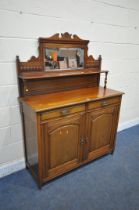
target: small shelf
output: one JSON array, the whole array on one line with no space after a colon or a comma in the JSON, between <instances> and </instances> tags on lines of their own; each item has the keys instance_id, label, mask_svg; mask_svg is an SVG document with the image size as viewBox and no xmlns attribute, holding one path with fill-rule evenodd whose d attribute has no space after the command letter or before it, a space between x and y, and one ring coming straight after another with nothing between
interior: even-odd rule
<instances>
[{"instance_id":1,"label":"small shelf","mask_svg":"<svg viewBox=\"0 0 139 210\"><path fill-rule=\"evenodd\" d=\"M36 79L51 78L60 77L75 76L86 75L95 74L108 73L108 71L106 70L101 71L97 71L93 69L81 69L79 70L80 69L76 70L51 70L51 72L49 71L45 72L43 71L37 72L39 71L35 72L36 71L28 72L24 72L19 74L19 78L23 79L24 80Z\"/></svg>"}]
</instances>

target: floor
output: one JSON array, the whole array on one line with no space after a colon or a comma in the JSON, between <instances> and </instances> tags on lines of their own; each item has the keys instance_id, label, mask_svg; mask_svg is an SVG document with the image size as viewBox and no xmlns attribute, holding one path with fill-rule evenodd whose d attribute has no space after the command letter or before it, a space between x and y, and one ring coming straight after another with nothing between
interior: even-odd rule
<instances>
[{"instance_id":1,"label":"floor","mask_svg":"<svg viewBox=\"0 0 139 210\"><path fill-rule=\"evenodd\" d=\"M71 172L49 183L39 190L27 170L23 170L8 176L0 180L0 210L139 210L139 126L135 126L131 128L118 133L116 149L114 155L108 155L93 162L85 166Z\"/></svg>"}]
</instances>

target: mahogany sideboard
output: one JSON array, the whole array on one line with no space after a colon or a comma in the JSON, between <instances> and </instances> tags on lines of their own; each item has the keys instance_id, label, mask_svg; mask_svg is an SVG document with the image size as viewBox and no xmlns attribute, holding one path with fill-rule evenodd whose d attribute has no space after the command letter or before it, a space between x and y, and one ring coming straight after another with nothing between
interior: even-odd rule
<instances>
[{"instance_id":1,"label":"mahogany sideboard","mask_svg":"<svg viewBox=\"0 0 139 210\"><path fill-rule=\"evenodd\" d=\"M50 180L97 158L109 153L113 153L115 146L115 142L119 116L122 94L124 93L107 88L107 77L108 71L101 71L101 56L96 59L92 56L88 56L88 45L89 41L81 39L76 35L72 35L67 32L63 34L56 34L49 38L39 38L39 53L38 57L33 56L26 62L21 62L17 55L17 69L19 92L19 99L21 111L24 139L26 166L36 180L39 187ZM104 87L100 87L100 75L105 74Z\"/></svg>"}]
</instances>

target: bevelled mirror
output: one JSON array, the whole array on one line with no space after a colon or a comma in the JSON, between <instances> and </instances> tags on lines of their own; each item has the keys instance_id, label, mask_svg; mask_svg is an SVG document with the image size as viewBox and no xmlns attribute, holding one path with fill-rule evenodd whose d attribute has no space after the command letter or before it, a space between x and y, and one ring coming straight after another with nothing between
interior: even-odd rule
<instances>
[{"instance_id":1,"label":"bevelled mirror","mask_svg":"<svg viewBox=\"0 0 139 210\"><path fill-rule=\"evenodd\" d=\"M80 69L84 68L84 49L82 48L45 48L45 71L60 70L65 70Z\"/></svg>"}]
</instances>

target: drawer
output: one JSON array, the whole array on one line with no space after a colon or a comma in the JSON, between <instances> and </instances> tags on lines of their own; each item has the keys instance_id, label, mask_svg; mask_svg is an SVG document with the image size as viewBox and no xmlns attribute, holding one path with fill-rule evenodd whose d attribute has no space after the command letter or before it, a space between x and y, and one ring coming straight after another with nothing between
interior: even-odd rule
<instances>
[{"instance_id":1,"label":"drawer","mask_svg":"<svg viewBox=\"0 0 139 210\"><path fill-rule=\"evenodd\" d=\"M77 106L67 107L59 109L58 109L51 111L43 112L41 115L41 120L47 120L53 118L61 117L64 116L78 112L86 111L85 110L85 105L81 105Z\"/></svg>"},{"instance_id":2,"label":"drawer","mask_svg":"<svg viewBox=\"0 0 139 210\"><path fill-rule=\"evenodd\" d=\"M107 106L114 104L120 103L121 99L121 97L112 97L114 98L103 99L98 101L92 102L91 101L88 105L88 109L92 109L99 108Z\"/></svg>"}]
</instances>

